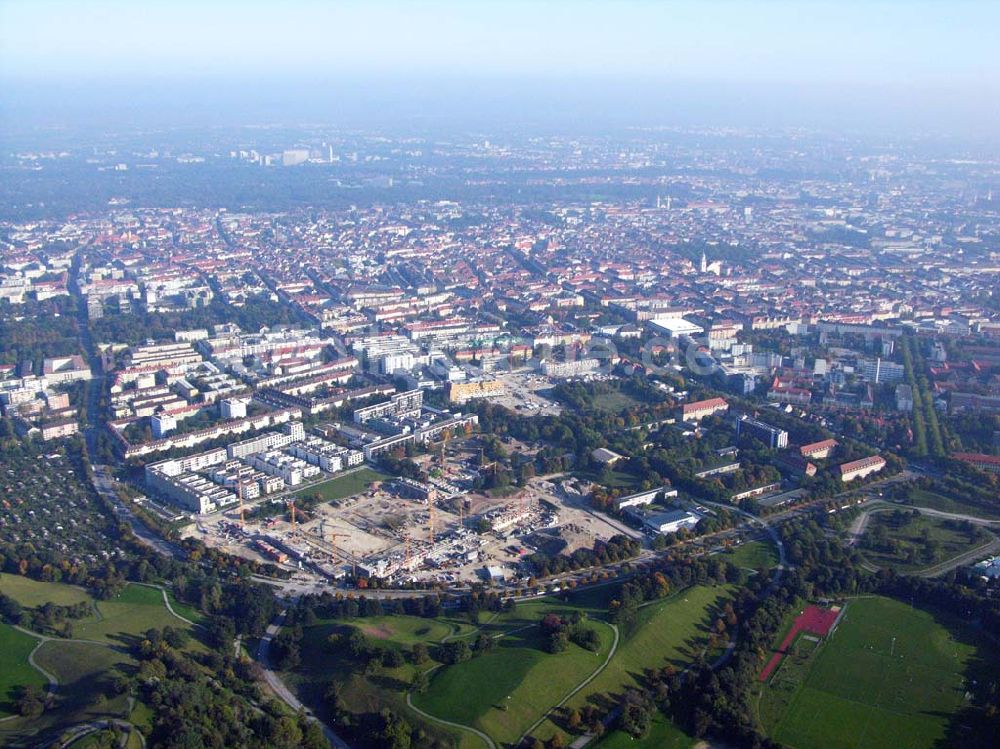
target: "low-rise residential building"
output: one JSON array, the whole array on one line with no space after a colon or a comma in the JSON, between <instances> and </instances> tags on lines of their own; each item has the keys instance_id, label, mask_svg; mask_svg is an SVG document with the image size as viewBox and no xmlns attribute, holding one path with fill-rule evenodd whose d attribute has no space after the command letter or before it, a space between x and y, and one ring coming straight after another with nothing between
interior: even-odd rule
<instances>
[{"instance_id":1,"label":"low-rise residential building","mask_svg":"<svg viewBox=\"0 0 1000 749\"><path fill-rule=\"evenodd\" d=\"M683 404L681 411L681 419L684 421L698 421L709 416L728 411L729 406L727 401L721 397L717 397L699 401Z\"/></svg>"},{"instance_id":2,"label":"low-rise residential building","mask_svg":"<svg viewBox=\"0 0 1000 749\"><path fill-rule=\"evenodd\" d=\"M857 478L864 478L872 474L879 472L885 468L886 462L882 457L876 455L845 463L839 466L839 469L842 481L849 482Z\"/></svg>"}]
</instances>

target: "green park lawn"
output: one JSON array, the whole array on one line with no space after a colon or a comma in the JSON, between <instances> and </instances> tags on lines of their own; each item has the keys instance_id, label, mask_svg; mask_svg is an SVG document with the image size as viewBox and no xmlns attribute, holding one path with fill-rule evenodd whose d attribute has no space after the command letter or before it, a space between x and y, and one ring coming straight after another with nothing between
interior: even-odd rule
<instances>
[{"instance_id":1,"label":"green park lawn","mask_svg":"<svg viewBox=\"0 0 1000 749\"><path fill-rule=\"evenodd\" d=\"M587 469L578 471L574 474L580 479L591 482L600 483L610 489L622 489L630 491L639 487L639 477L626 471L618 470L611 470L604 474Z\"/></svg>"},{"instance_id":2,"label":"green park lawn","mask_svg":"<svg viewBox=\"0 0 1000 749\"><path fill-rule=\"evenodd\" d=\"M15 629L8 624L0 623L0 718L15 713L16 691L18 687L35 686L44 689L48 680L28 662L28 656L38 643L36 639Z\"/></svg>"},{"instance_id":3,"label":"green park lawn","mask_svg":"<svg viewBox=\"0 0 1000 749\"><path fill-rule=\"evenodd\" d=\"M50 600L67 604L91 600L96 611L83 619L72 620L72 639L51 639L39 645L34 656L37 665L55 676L58 683L56 706L35 720L18 719L0 724L0 746L9 741L17 742L58 727L109 716L127 717L128 701L125 695L99 700L98 696L110 692L110 686L117 671L134 669L137 664L128 652L129 646L149 628L170 626L190 632L192 628L170 613L165 607L162 590L135 584L128 584L119 596L108 600L95 602L81 589L61 584L39 582L4 574L3 590L23 604L38 606ZM7 706L5 700L11 686L30 678L32 683L45 685L48 681L27 663L27 655L38 641L2 624L0 638L0 714ZM192 637L187 648L203 650L204 645Z\"/></svg>"},{"instance_id":4,"label":"green park lawn","mask_svg":"<svg viewBox=\"0 0 1000 749\"><path fill-rule=\"evenodd\" d=\"M326 481L304 488L295 493L295 496L308 497L319 494L323 501L333 501L356 495L365 491L375 482L392 478L389 474L365 467L343 476L335 477Z\"/></svg>"},{"instance_id":5,"label":"green park lawn","mask_svg":"<svg viewBox=\"0 0 1000 749\"><path fill-rule=\"evenodd\" d=\"M786 658L768 683L762 687L759 710L762 723L774 739L794 749L825 749L832 746L856 749L891 749L902 745L913 749L929 749L944 742L951 716L964 705L965 680L995 671L1000 663L996 649L968 626L888 598L852 599L837 630L820 646L799 637L793 656Z\"/></svg>"},{"instance_id":6,"label":"green park lawn","mask_svg":"<svg viewBox=\"0 0 1000 749\"><path fill-rule=\"evenodd\" d=\"M179 615L196 624L203 624L206 618L205 615L192 606L178 601L172 592L168 590L167 597L174 611Z\"/></svg>"},{"instance_id":7,"label":"green park lawn","mask_svg":"<svg viewBox=\"0 0 1000 749\"><path fill-rule=\"evenodd\" d=\"M83 589L75 586L59 583L41 582L19 575L0 573L0 593L8 596L27 608L33 608L49 602L59 605L68 606L90 600L89 594Z\"/></svg>"},{"instance_id":8,"label":"green park lawn","mask_svg":"<svg viewBox=\"0 0 1000 749\"><path fill-rule=\"evenodd\" d=\"M629 395L620 391L614 391L593 396L593 409L599 411L610 413L618 413L639 403L636 399Z\"/></svg>"}]
</instances>

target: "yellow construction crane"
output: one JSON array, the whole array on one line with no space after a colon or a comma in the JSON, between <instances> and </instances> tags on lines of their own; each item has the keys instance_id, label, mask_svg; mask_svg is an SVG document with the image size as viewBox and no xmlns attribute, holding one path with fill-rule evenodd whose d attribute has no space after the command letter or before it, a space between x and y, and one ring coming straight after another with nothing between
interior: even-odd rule
<instances>
[{"instance_id":1,"label":"yellow construction crane","mask_svg":"<svg viewBox=\"0 0 1000 749\"><path fill-rule=\"evenodd\" d=\"M333 539L340 538L349 538L350 534L338 533L332 530L329 534L331 539L328 543L343 556L349 560L352 564L352 573L354 578L357 579L357 563L356 558L353 554L349 554L337 548Z\"/></svg>"},{"instance_id":2,"label":"yellow construction crane","mask_svg":"<svg viewBox=\"0 0 1000 749\"><path fill-rule=\"evenodd\" d=\"M434 545L435 514L435 510L434 501L436 497L436 492L432 489L428 494L427 503L428 501L429 521L429 539L431 544Z\"/></svg>"}]
</instances>

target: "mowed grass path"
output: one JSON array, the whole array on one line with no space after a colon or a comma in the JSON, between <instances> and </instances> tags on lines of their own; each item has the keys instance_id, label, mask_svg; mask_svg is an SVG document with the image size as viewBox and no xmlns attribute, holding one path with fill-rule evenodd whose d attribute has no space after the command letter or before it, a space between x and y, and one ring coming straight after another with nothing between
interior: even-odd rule
<instances>
[{"instance_id":1,"label":"mowed grass path","mask_svg":"<svg viewBox=\"0 0 1000 749\"><path fill-rule=\"evenodd\" d=\"M28 656L38 643L36 639L15 629L6 623L0 623L0 717L5 717L14 713L17 687L34 686L44 690L48 682L46 678L28 662Z\"/></svg>"},{"instance_id":2,"label":"mowed grass path","mask_svg":"<svg viewBox=\"0 0 1000 749\"><path fill-rule=\"evenodd\" d=\"M999 664L997 653L959 622L943 622L930 613L887 598L852 599L837 630L803 667L790 662L790 673L783 673L784 663L772 680L773 684L763 686L760 714L773 738L795 749L892 749L903 746L913 749L932 748L945 738L950 716L963 705L965 672L976 659L986 656L985 667L995 670Z\"/></svg>"}]
</instances>

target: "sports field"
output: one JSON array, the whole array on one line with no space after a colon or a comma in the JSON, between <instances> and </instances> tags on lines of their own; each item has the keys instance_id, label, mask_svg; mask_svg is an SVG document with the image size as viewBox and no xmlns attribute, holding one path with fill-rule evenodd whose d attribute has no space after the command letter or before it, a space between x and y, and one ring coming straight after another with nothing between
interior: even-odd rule
<instances>
[{"instance_id":1,"label":"sports field","mask_svg":"<svg viewBox=\"0 0 1000 749\"><path fill-rule=\"evenodd\" d=\"M980 668L984 657L993 669L997 668L997 653L959 622L945 622L930 613L888 598L851 599L835 631L824 641L807 633L800 634L760 695L759 710L761 721L774 739L795 749L892 749L905 746L909 749L928 749L940 744L946 734L950 717L964 704L964 682L975 661Z\"/></svg>"},{"instance_id":2,"label":"sports field","mask_svg":"<svg viewBox=\"0 0 1000 749\"><path fill-rule=\"evenodd\" d=\"M776 566L778 562L778 555L772 543L761 541L750 541L740 545L722 555L723 559L738 567L755 570L764 569L770 569Z\"/></svg>"},{"instance_id":3,"label":"sports field","mask_svg":"<svg viewBox=\"0 0 1000 749\"><path fill-rule=\"evenodd\" d=\"M309 497L318 494L323 501L333 501L356 495L365 491L375 482L393 478L388 474L365 467L351 473L316 484L300 490L294 496Z\"/></svg>"}]
</instances>

